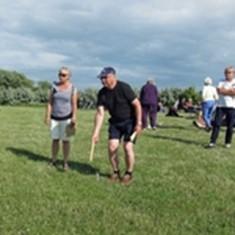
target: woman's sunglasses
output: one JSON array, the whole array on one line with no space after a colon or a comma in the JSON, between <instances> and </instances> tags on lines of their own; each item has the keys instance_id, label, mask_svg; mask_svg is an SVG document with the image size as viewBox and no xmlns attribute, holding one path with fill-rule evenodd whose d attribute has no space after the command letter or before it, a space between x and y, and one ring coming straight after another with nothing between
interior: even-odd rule
<instances>
[{"instance_id":1,"label":"woman's sunglasses","mask_svg":"<svg viewBox=\"0 0 235 235\"><path fill-rule=\"evenodd\" d=\"M67 77L68 75L69 74L59 73L59 77Z\"/></svg>"}]
</instances>

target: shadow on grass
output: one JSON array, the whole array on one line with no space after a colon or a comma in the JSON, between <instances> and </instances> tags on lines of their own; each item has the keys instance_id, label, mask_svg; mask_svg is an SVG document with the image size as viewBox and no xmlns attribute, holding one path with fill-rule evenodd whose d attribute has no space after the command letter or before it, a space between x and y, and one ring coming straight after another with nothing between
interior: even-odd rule
<instances>
[{"instance_id":1,"label":"shadow on grass","mask_svg":"<svg viewBox=\"0 0 235 235\"><path fill-rule=\"evenodd\" d=\"M21 148L19 148L7 147L6 150L12 153L18 157L24 157L36 162L49 162L49 159L46 157L42 155L37 154L28 150ZM77 162L73 161L69 161L69 166L71 170L75 170L82 174L87 175L95 175L98 171L99 173L99 169L92 166L86 163ZM56 169L59 171L64 172L63 169L57 166ZM62 166L63 162L62 160L58 160L57 163ZM106 177L109 175L102 173L100 173L100 176Z\"/></svg>"},{"instance_id":2,"label":"shadow on grass","mask_svg":"<svg viewBox=\"0 0 235 235\"><path fill-rule=\"evenodd\" d=\"M183 117L188 120L192 120L196 119L196 115L194 114L195 115L190 115Z\"/></svg>"},{"instance_id":3,"label":"shadow on grass","mask_svg":"<svg viewBox=\"0 0 235 235\"><path fill-rule=\"evenodd\" d=\"M148 134L145 136L158 139L171 141L175 142L179 142L184 144L188 144L204 147L205 145L205 143L193 140L188 139L184 139L177 137L168 136L160 135L154 135Z\"/></svg>"},{"instance_id":4,"label":"shadow on grass","mask_svg":"<svg viewBox=\"0 0 235 235\"><path fill-rule=\"evenodd\" d=\"M184 130L188 130L192 127L188 127L173 125L161 125L157 127L160 129L171 129Z\"/></svg>"}]
</instances>

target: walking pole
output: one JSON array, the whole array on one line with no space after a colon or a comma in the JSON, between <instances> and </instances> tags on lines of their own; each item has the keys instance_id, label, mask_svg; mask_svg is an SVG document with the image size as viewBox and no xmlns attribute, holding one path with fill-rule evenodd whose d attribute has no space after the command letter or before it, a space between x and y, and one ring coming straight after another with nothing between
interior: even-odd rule
<instances>
[{"instance_id":1,"label":"walking pole","mask_svg":"<svg viewBox=\"0 0 235 235\"><path fill-rule=\"evenodd\" d=\"M130 139L133 144L136 140L137 136L137 132L135 132L131 135Z\"/></svg>"},{"instance_id":2,"label":"walking pole","mask_svg":"<svg viewBox=\"0 0 235 235\"><path fill-rule=\"evenodd\" d=\"M92 162L94 157L95 147L95 143L96 142L92 141L90 153L89 161Z\"/></svg>"}]
</instances>

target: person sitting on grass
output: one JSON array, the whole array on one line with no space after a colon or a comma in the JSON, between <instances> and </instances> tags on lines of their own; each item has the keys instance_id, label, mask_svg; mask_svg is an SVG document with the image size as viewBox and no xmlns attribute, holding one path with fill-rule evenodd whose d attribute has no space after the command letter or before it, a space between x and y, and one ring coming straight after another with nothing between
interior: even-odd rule
<instances>
[{"instance_id":1,"label":"person sitting on grass","mask_svg":"<svg viewBox=\"0 0 235 235\"><path fill-rule=\"evenodd\" d=\"M184 104L184 111L187 113L196 113L196 108L193 103L193 100L194 99L190 98L186 100Z\"/></svg>"},{"instance_id":2,"label":"person sitting on grass","mask_svg":"<svg viewBox=\"0 0 235 235\"><path fill-rule=\"evenodd\" d=\"M235 69L231 66L226 68L224 72L225 76L225 79L221 80L219 84L217 89L218 95L219 93L219 98L216 110L215 119L213 127L213 129L210 141L208 147L211 148L215 147L216 141L219 135L220 128L222 124L223 120L224 116L225 117L227 129L226 131L225 142L225 147L230 149L232 140L233 132L233 128L235 121L235 78L234 80L235 73Z\"/></svg>"},{"instance_id":3,"label":"person sitting on grass","mask_svg":"<svg viewBox=\"0 0 235 235\"><path fill-rule=\"evenodd\" d=\"M59 149L59 141L62 140L63 144L64 165L63 166L64 170L68 170L69 166L68 165L68 160L70 148L69 136L67 132L69 126L75 128L76 121L77 103L77 93L76 89L73 85L70 80L71 74L70 70L66 67L62 67L59 71L59 81L53 83L53 86L49 95L49 99L46 111L45 119L45 123L50 126L52 142L51 157L50 165L56 166L56 161Z\"/></svg>"},{"instance_id":4,"label":"person sitting on grass","mask_svg":"<svg viewBox=\"0 0 235 235\"><path fill-rule=\"evenodd\" d=\"M196 120L193 121L194 126L195 126L200 129L206 129L206 125L204 120L203 117L202 111L200 111L197 113Z\"/></svg>"},{"instance_id":5,"label":"person sitting on grass","mask_svg":"<svg viewBox=\"0 0 235 235\"><path fill-rule=\"evenodd\" d=\"M140 102L136 96L134 92L129 85L121 81L117 80L116 71L111 67L105 67L98 76L102 83L104 87L98 92L97 111L95 116L94 131L93 129L92 139L93 143L97 143L99 140L100 133L104 118L104 114L106 109L108 110L111 117L109 120L109 139L108 143L109 157L113 170L113 174L109 177L112 182L122 181L121 182L127 185L132 181L132 176L134 168L135 158L133 147L133 143L131 139L132 135L135 131L138 135L141 131L142 127L142 117L141 106ZM118 152L119 145L122 138L124 138L124 143L123 145L126 157L126 171L123 178L121 178L120 173L119 167Z\"/></svg>"}]
</instances>

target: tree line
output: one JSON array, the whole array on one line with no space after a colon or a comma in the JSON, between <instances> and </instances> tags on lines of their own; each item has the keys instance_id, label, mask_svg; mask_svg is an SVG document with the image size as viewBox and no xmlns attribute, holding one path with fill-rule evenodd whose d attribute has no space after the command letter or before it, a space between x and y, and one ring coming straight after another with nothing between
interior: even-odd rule
<instances>
[{"instance_id":1,"label":"tree line","mask_svg":"<svg viewBox=\"0 0 235 235\"><path fill-rule=\"evenodd\" d=\"M51 88L51 83L47 81L34 82L21 73L14 71L0 70L0 105L17 105L40 104L45 104L48 100L48 95ZM160 100L163 105L167 107L173 106L175 102L180 99L191 99L196 104L200 102L201 96L199 91L192 87L184 89L174 88L164 89L160 91ZM91 109L95 108L98 89L89 88L78 92L78 105L80 108ZM139 94L139 89L135 89L135 93Z\"/></svg>"}]
</instances>

